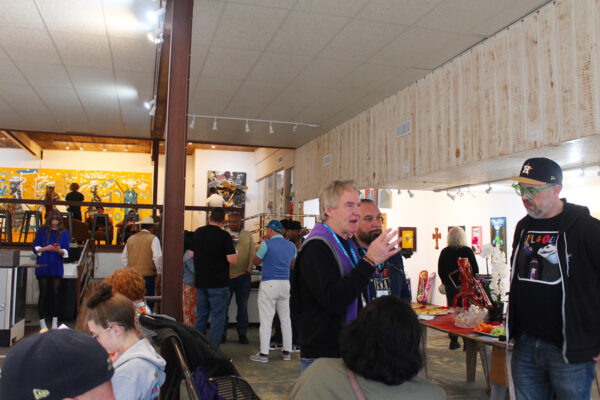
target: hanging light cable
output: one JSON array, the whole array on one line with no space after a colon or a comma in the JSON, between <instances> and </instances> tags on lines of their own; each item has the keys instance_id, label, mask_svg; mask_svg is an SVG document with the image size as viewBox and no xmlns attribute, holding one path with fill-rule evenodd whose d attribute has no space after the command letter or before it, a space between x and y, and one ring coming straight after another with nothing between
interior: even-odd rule
<instances>
[{"instance_id":1,"label":"hanging light cable","mask_svg":"<svg viewBox=\"0 0 600 400\"><path fill-rule=\"evenodd\" d=\"M218 129L217 126L217 119L215 116L214 121L212 126L212 130L216 131Z\"/></svg>"}]
</instances>

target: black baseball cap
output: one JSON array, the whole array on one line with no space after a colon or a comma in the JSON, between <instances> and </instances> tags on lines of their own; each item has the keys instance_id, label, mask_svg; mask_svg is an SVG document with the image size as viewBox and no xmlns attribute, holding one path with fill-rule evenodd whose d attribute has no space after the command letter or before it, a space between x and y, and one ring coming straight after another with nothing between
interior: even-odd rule
<instances>
[{"instance_id":1,"label":"black baseball cap","mask_svg":"<svg viewBox=\"0 0 600 400\"><path fill-rule=\"evenodd\" d=\"M92 337L83 333L69 329L56 329L28 337L17 343L9 352L3 364L0 374L0 399L5 400L47 400L62 399L66 397L75 397L85 393L110 380L114 372L111 360L106 350Z\"/></svg>"},{"instance_id":2,"label":"black baseball cap","mask_svg":"<svg viewBox=\"0 0 600 400\"><path fill-rule=\"evenodd\" d=\"M512 180L519 182L533 184L557 184L562 186L563 175L561 167L553 160L541 157L539 158L531 158L525 161L521 168L519 176L510 178Z\"/></svg>"}]
</instances>

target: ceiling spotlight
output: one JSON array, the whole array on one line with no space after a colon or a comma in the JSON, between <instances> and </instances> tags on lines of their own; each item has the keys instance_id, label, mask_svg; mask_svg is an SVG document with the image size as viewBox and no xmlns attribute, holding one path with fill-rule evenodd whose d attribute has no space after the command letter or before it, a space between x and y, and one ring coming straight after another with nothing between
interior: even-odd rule
<instances>
[{"instance_id":1,"label":"ceiling spotlight","mask_svg":"<svg viewBox=\"0 0 600 400\"><path fill-rule=\"evenodd\" d=\"M459 187L456 194L460 197L462 198L464 195L465 194L461 191L461 187L460 189Z\"/></svg>"},{"instance_id":2,"label":"ceiling spotlight","mask_svg":"<svg viewBox=\"0 0 600 400\"><path fill-rule=\"evenodd\" d=\"M269 122L269 134L272 135L275 133L275 132L272 126L272 122Z\"/></svg>"},{"instance_id":3,"label":"ceiling spotlight","mask_svg":"<svg viewBox=\"0 0 600 400\"><path fill-rule=\"evenodd\" d=\"M189 126L190 129L194 129L195 123L195 118L194 116Z\"/></svg>"},{"instance_id":4,"label":"ceiling spotlight","mask_svg":"<svg viewBox=\"0 0 600 400\"><path fill-rule=\"evenodd\" d=\"M214 121L212 126L212 130L216 131L217 129L217 118L214 118Z\"/></svg>"},{"instance_id":5,"label":"ceiling spotlight","mask_svg":"<svg viewBox=\"0 0 600 400\"><path fill-rule=\"evenodd\" d=\"M245 125L245 133L250 133L250 129L248 120L246 120Z\"/></svg>"},{"instance_id":6,"label":"ceiling spotlight","mask_svg":"<svg viewBox=\"0 0 600 400\"><path fill-rule=\"evenodd\" d=\"M295 133L297 130L298 124L294 124L292 129L292 133L293 132Z\"/></svg>"},{"instance_id":7,"label":"ceiling spotlight","mask_svg":"<svg viewBox=\"0 0 600 400\"><path fill-rule=\"evenodd\" d=\"M79 148L80 151L83 151L84 149L83 144L81 144Z\"/></svg>"},{"instance_id":8,"label":"ceiling spotlight","mask_svg":"<svg viewBox=\"0 0 600 400\"><path fill-rule=\"evenodd\" d=\"M488 187L485 191L488 195L492 190L491 184L488 183Z\"/></svg>"},{"instance_id":9,"label":"ceiling spotlight","mask_svg":"<svg viewBox=\"0 0 600 400\"><path fill-rule=\"evenodd\" d=\"M456 197L456 195L451 194L448 190L447 192L447 196L453 200L454 201Z\"/></svg>"},{"instance_id":10,"label":"ceiling spotlight","mask_svg":"<svg viewBox=\"0 0 600 400\"><path fill-rule=\"evenodd\" d=\"M103 145L103 152L106 152L107 150L106 145Z\"/></svg>"},{"instance_id":11,"label":"ceiling spotlight","mask_svg":"<svg viewBox=\"0 0 600 400\"><path fill-rule=\"evenodd\" d=\"M144 107L149 110L156 104L156 96L154 96L152 100L144 102Z\"/></svg>"},{"instance_id":12,"label":"ceiling spotlight","mask_svg":"<svg viewBox=\"0 0 600 400\"><path fill-rule=\"evenodd\" d=\"M150 116L154 117L155 115L156 109L156 105L154 104L151 109L149 113Z\"/></svg>"},{"instance_id":13,"label":"ceiling spotlight","mask_svg":"<svg viewBox=\"0 0 600 400\"><path fill-rule=\"evenodd\" d=\"M398 196L399 195L401 195L402 191L401 189L397 189Z\"/></svg>"},{"instance_id":14,"label":"ceiling spotlight","mask_svg":"<svg viewBox=\"0 0 600 400\"><path fill-rule=\"evenodd\" d=\"M67 149L65 150L68 150L70 149L70 146L68 142L65 148Z\"/></svg>"},{"instance_id":15,"label":"ceiling spotlight","mask_svg":"<svg viewBox=\"0 0 600 400\"><path fill-rule=\"evenodd\" d=\"M188 142L188 146L191 146L192 144L192 142Z\"/></svg>"},{"instance_id":16,"label":"ceiling spotlight","mask_svg":"<svg viewBox=\"0 0 600 400\"><path fill-rule=\"evenodd\" d=\"M156 30L158 31L153 32L149 32L147 33L147 37L151 42L155 44L159 44L164 42L164 37L163 32Z\"/></svg>"},{"instance_id":17,"label":"ceiling spotlight","mask_svg":"<svg viewBox=\"0 0 600 400\"><path fill-rule=\"evenodd\" d=\"M128 152L128 148L127 145L125 145L124 150L126 152Z\"/></svg>"},{"instance_id":18,"label":"ceiling spotlight","mask_svg":"<svg viewBox=\"0 0 600 400\"><path fill-rule=\"evenodd\" d=\"M410 190L408 190L407 193L409 194L410 198L413 198L414 197L414 193Z\"/></svg>"}]
</instances>

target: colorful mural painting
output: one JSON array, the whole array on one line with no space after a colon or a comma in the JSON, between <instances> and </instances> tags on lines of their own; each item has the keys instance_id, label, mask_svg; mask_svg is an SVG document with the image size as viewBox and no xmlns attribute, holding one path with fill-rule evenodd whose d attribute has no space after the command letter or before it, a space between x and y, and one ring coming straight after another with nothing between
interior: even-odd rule
<instances>
[{"instance_id":1,"label":"colorful mural painting","mask_svg":"<svg viewBox=\"0 0 600 400\"><path fill-rule=\"evenodd\" d=\"M80 186L79 190L84 196L85 201L151 204L152 198L152 174L140 172L86 171L59 169L34 169L0 168L0 197L26 199L42 199L45 193L47 183L54 183L56 192L62 201L69 192L69 187L72 182L77 182ZM0 199L0 208L10 210L13 216L13 231L18 231L22 223L24 211L31 209L41 210L44 215L43 205L34 204L26 205L2 204ZM111 218L115 225L121 221L128 210L121 208L106 208L105 211ZM83 207L82 211L89 215L95 214L95 208ZM151 209L140 210L140 218L151 215ZM66 211L66 206L58 206L59 211Z\"/></svg>"}]
</instances>

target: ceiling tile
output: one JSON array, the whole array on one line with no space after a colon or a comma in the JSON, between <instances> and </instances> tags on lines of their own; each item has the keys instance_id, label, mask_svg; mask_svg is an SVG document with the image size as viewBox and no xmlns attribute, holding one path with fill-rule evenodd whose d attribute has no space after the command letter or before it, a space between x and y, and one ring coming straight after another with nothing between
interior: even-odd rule
<instances>
[{"instance_id":1,"label":"ceiling tile","mask_svg":"<svg viewBox=\"0 0 600 400\"><path fill-rule=\"evenodd\" d=\"M292 11L289 16L275 36L268 47L266 51L287 54L291 54L313 56L317 54L342 28L348 22L347 18L322 15L297 11Z\"/></svg>"},{"instance_id":2,"label":"ceiling tile","mask_svg":"<svg viewBox=\"0 0 600 400\"><path fill-rule=\"evenodd\" d=\"M300 74L293 82L303 85L321 87L334 87L336 83L341 80L360 64L354 63L319 58L311 62Z\"/></svg>"},{"instance_id":3,"label":"ceiling tile","mask_svg":"<svg viewBox=\"0 0 600 400\"><path fill-rule=\"evenodd\" d=\"M364 96L366 92L357 88L352 88L350 89L327 89L327 91L320 95L319 98L304 110L299 113L295 118L300 121L315 123L321 123L329 117L351 105L356 99Z\"/></svg>"},{"instance_id":4,"label":"ceiling tile","mask_svg":"<svg viewBox=\"0 0 600 400\"><path fill-rule=\"evenodd\" d=\"M159 6L158 2L151 1L147 0L143 1L135 1L133 7L129 5L121 0L103 0L103 8L107 34L111 37L117 37L137 39L145 39L148 32L156 31L157 23L149 20L146 14L149 11L157 10Z\"/></svg>"},{"instance_id":5,"label":"ceiling tile","mask_svg":"<svg viewBox=\"0 0 600 400\"><path fill-rule=\"evenodd\" d=\"M391 94L395 93L411 85L431 72L430 70L419 69L409 68L403 72L400 76L389 81L380 86L376 89L381 97L381 99L387 97L381 94L384 90Z\"/></svg>"},{"instance_id":6,"label":"ceiling tile","mask_svg":"<svg viewBox=\"0 0 600 400\"><path fill-rule=\"evenodd\" d=\"M25 130L36 130L49 131L60 130L60 127L56 119L49 111L43 103L39 102L38 103L28 104L20 104L16 106L13 106L18 114L19 114L23 117L25 124Z\"/></svg>"},{"instance_id":7,"label":"ceiling tile","mask_svg":"<svg viewBox=\"0 0 600 400\"><path fill-rule=\"evenodd\" d=\"M21 84L27 84L27 82L22 74L16 66L10 60L6 59L0 59L0 84L4 83Z\"/></svg>"},{"instance_id":8,"label":"ceiling tile","mask_svg":"<svg viewBox=\"0 0 600 400\"><path fill-rule=\"evenodd\" d=\"M190 61L190 80L194 79L200 74L208 52L208 46L193 45L191 48Z\"/></svg>"},{"instance_id":9,"label":"ceiling tile","mask_svg":"<svg viewBox=\"0 0 600 400\"><path fill-rule=\"evenodd\" d=\"M51 34L63 61L65 65L72 66L92 67L101 68L111 68L112 66L107 37L103 35L80 34L59 32L53 31Z\"/></svg>"},{"instance_id":10,"label":"ceiling tile","mask_svg":"<svg viewBox=\"0 0 600 400\"><path fill-rule=\"evenodd\" d=\"M513 23L524 17L524 16L537 9L548 2L548 0L516 0L499 12L493 14L490 18L486 20L480 25L475 28L469 33L490 36L499 31L508 25Z\"/></svg>"},{"instance_id":11,"label":"ceiling tile","mask_svg":"<svg viewBox=\"0 0 600 400\"><path fill-rule=\"evenodd\" d=\"M51 110L58 109L62 109L81 108L81 102L80 102L76 92L71 88L45 87L35 87L38 94L44 102Z\"/></svg>"},{"instance_id":12,"label":"ceiling tile","mask_svg":"<svg viewBox=\"0 0 600 400\"><path fill-rule=\"evenodd\" d=\"M31 104L32 107L37 106L41 106L43 105L40 99L36 93L31 86L27 85L9 84L3 83L5 84L0 84L0 96L8 103L12 105L23 104Z\"/></svg>"},{"instance_id":13,"label":"ceiling tile","mask_svg":"<svg viewBox=\"0 0 600 400\"><path fill-rule=\"evenodd\" d=\"M364 62L377 51L387 44L408 27L399 25L379 23L357 20L352 20L320 53L320 57L346 61Z\"/></svg>"},{"instance_id":14,"label":"ceiling tile","mask_svg":"<svg viewBox=\"0 0 600 400\"><path fill-rule=\"evenodd\" d=\"M233 96L242 84L242 80L209 78L200 76L196 90L190 98L189 105L189 113L200 114L221 115Z\"/></svg>"},{"instance_id":15,"label":"ceiling tile","mask_svg":"<svg viewBox=\"0 0 600 400\"><path fill-rule=\"evenodd\" d=\"M276 83L287 83L296 76L305 65L309 62L309 58L302 56L286 55L271 53L263 53L256 65L248 77L248 80L255 81L266 81Z\"/></svg>"},{"instance_id":16,"label":"ceiling tile","mask_svg":"<svg viewBox=\"0 0 600 400\"><path fill-rule=\"evenodd\" d=\"M145 109L143 112L123 112L123 121L127 127L132 126L142 126L147 128L149 134L150 130L151 117Z\"/></svg>"},{"instance_id":17,"label":"ceiling tile","mask_svg":"<svg viewBox=\"0 0 600 400\"><path fill-rule=\"evenodd\" d=\"M413 67L422 59L437 51L449 41L449 33L440 31L415 27L410 27L398 37L372 57L369 62L388 65L393 65L401 67ZM427 46L422 45L427 42Z\"/></svg>"},{"instance_id":18,"label":"ceiling tile","mask_svg":"<svg viewBox=\"0 0 600 400\"><path fill-rule=\"evenodd\" d=\"M406 25L411 25L424 16L429 11L439 4L443 0L371 0L368 6L362 9L355 17L361 19L365 19L373 21L385 22Z\"/></svg>"},{"instance_id":19,"label":"ceiling tile","mask_svg":"<svg viewBox=\"0 0 600 400\"><path fill-rule=\"evenodd\" d=\"M51 40L46 31L16 28L0 27L0 44L13 61L28 61L32 62L57 64L62 63Z\"/></svg>"},{"instance_id":20,"label":"ceiling tile","mask_svg":"<svg viewBox=\"0 0 600 400\"><path fill-rule=\"evenodd\" d=\"M371 91L382 84L401 74L404 70L398 67L378 64L368 64L368 63L360 66L344 79L337 84L336 88L340 89L351 88L359 88L367 92Z\"/></svg>"},{"instance_id":21,"label":"ceiling tile","mask_svg":"<svg viewBox=\"0 0 600 400\"><path fill-rule=\"evenodd\" d=\"M215 77L223 79L245 79L250 70L258 58L261 53L253 51L217 48L211 47L202 71L202 76L211 77Z\"/></svg>"},{"instance_id":22,"label":"ceiling tile","mask_svg":"<svg viewBox=\"0 0 600 400\"><path fill-rule=\"evenodd\" d=\"M431 54L414 65L417 67L427 69L434 69L455 57L484 39L482 36L459 35L449 34L449 41L437 51Z\"/></svg>"},{"instance_id":23,"label":"ceiling tile","mask_svg":"<svg viewBox=\"0 0 600 400\"><path fill-rule=\"evenodd\" d=\"M445 0L427 14L420 20L416 22L417 26L433 29L459 33L468 33L495 14L501 12L503 8L509 6L508 1L488 0Z\"/></svg>"},{"instance_id":24,"label":"ceiling tile","mask_svg":"<svg viewBox=\"0 0 600 400\"><path fill-rule=\"evenodd\" d=\"M20 0L18 1L0 1L0 26L8 26L32 29L45 29L43 22L38 13L33 0Z\"/></svg>"},{"instance_id":25,"label":"ceiling tile","mask_svg":"<svg viewBox=\"0 0 600 400\"><path fill-rule=\"evenodd\" d=\"M119 136L123 136L125 131L122 123L113 117L108 118L104 117L98 116L98 118L92 120L92 124L93 128L97 135Z\"/></svg>"},{"instance_id":26,"label":"ceiling tile","mask_svg":"<svg viewBox=\"0 0 600 400\"><path fill-rule=\"evenodd\" d=\"M218 0L200 0L194 2L192 29L192 45L210 45L222 13L226 3Z\"/></svg>"},{"instance_id":27,"label":"ceiling tile","mask_svg":"<svg viewBox=\"0 0 600 400\"><path fill-rule=\"evenodd\" d=\"M146 72L154 72L156 53L156 45L147 40L143 40L124 38L111 38L110 43L115 68L123 70Z\"/></svg>"},{"instance_id":28,"label":"ceiling tile","mask_svg":"<svg viewBox=\"0 0 600 400\"><path fill-rule=\"evenodd\" d=\"M101 0L87 0L83 1L61 0L36 0L39 9L49 31L58 31L74 33L83 33L101 35L105 35L104 14Z\"/></svg>"},{"instance_id":29,"label":"ceiling tile","mask_svg":"<svg viewBox=\"0 0 600 400\"><path fill-rule=\"evenodd\" d=\"M288 13L288 10L253 6L232 3L228 3L226 7L212 42L212 46L253 50L263 50L267 45Z\"/></svg>"},{"instance_id":30,"label":"ceiling tile","mask_svg":"<svg viewBox=\"0 0 600 400\"><path fill-rule=\"evenodd\" d=\"M284 87L284 84L276 84L261 82L246 82L239 90L231 101L224 114L231 116L255 118L264 108L272 102L275 97L279 95Z\"/></svg>"},{"instance_id":31,"label":"ceiling tile","mask_svg":"<svg viewBox=\"0 0 600 400\"><path fill-rule=\"evenodd\" d=\"M83 89L92 90L114 90L115 86L114 74L112 69L104 68L96 68L80 67L68 66L67 71L73 83L74 87L78 90Z\"/></svg>"},{"instance_id":32,"label":"ceiling tile","mask_svg":"<svg viewBox=\"0 0 600 400\"><path fill-rule=\"evenodd\" d=\"M294 8L298 10L307 11L317 13L334 15L339 16L352 17L370 1L368 0L329 0L325 1L321 0L299 0Z\"/></svg>"},{"instance_id":33,"label":"ceiling tile","mask_svg":"<svg viewBox=\"0 0 600 400\"><path fill-rule=\"evenodd\" d=\"M150 92L150 97L152 97L154 82L154 74L149 72L139 72L119 70L116 71L117 85L117 91L130 90L135 90L140 95ZM122 94L120 94L121 98Z\"/></svg>"},{"instance_id":34,"label":"ceiling tile","mask_svg":"<svg viewBox=\"0 0 600 400\"><path fill-rule=\"evenodd\" d=\"M265 111L264 115L270 113L272 109L277 109L279 110L291 108L293 111L293 115L305 108L317 99L325 91L323 88L298 84L299 83L293 83L285 88L281 93Z\"/></svg>"},{"instance_id":35,"label":"ceiling tile","mask_svg":"<svg viewBox=\"0 0 600 400\"><path fill-rule=\"evenodd\" d=\"M0 60L9 60L9 58L2 48L1 46L0 48Z\"/></svg>"},{"instance_id":36,"label":"ceiling tile","mask_svg":"<svg viewBox=\"0 0 600 400\"><path fill-rule=\"evenodd\" d=\"M63 65L51 64L25 63L20 62L17 65L28 81L33 86L39 86L72 87L70 80Z\"/></svg>"},{"instance_id":37,"label":"ceiling tile","mask_svg":"<svg viewBox=\"0 0 600 400\"><path fill-rule=\"evenodd\" d=\"M116 90L96 90L78 89L77 92L89 116L95 116L104 114L105 118L109 119L110 115L105 113L118 113L119 108Z\"/></svg>"}]
</instances>

